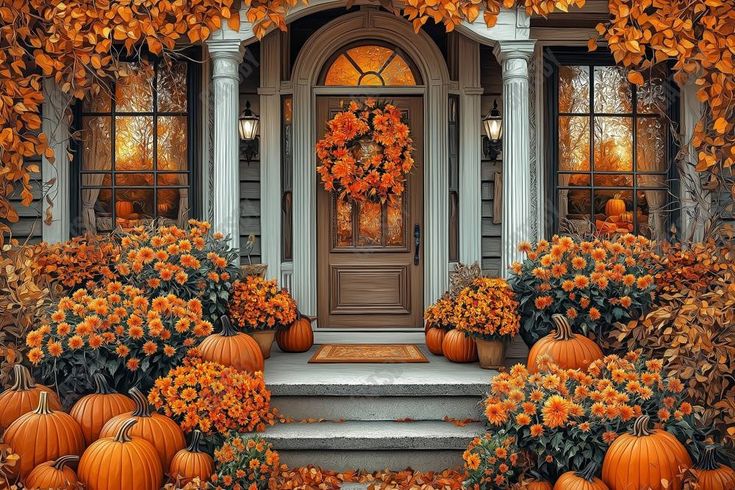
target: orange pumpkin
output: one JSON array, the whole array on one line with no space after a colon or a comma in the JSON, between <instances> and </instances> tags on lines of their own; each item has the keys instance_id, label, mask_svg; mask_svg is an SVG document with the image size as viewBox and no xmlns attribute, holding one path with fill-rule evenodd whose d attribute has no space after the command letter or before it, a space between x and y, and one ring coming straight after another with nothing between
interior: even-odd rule
<instances>
[{"instance_id":1,"label":"orange pumpkin","mask_svg":"<svg viewBox=\"0 0 735 490\"><path fill-rule=\"evenodd\" d=\"M48 406L48 392L41 392L38 406L35 411L24 414L12 423L7 429L4 436L5 441L20 457L16 470L23 480L37 465L67 455L80 455L84 449L84 437L81 428L75 419L68 414L61 411L54 411Z\"/></svg>"},{"instance_id":2,"label":"orange pumpkin","mask_svg":"<svg viewBox=\"0 0 735 490\"><path fill-rule=\"evenodd\" d=\"M93 443L83 454L79 463L78 474L79 479L87 490L157 490L161 487L163 478L163 471L156 449L151 442L143 438L131 435L131 429L142 419L136 418L129 418L122 422L113 437L102 438Z\"/></svg>"},{"instance_id":3,"label":"orange pumpkin","mask_svg":"<svg viewBox=\"0 0 735 490\"><path fill-rule=\"evenodd\" d=\"M609 490L608 486L600 479L594 476L598 468L598 463L591 463L582 471L578 472L570 471L562 474L554 485L553 490Z\"/></svg>"},{"instance_id":4,"label":"orange pumpkin","mask_svg":"<svg viewBox=\"0 0 735 490\"><path fill-rule=\"evenodd\" d=\"M117 201L115 205L115 209L117 218L127 218L134 213L133 203L129 201Z\"/></svg>"},{"instance_id":5,"label":"orange pumpkin","mask_svg":"<svg viewBox=\"0 0 735 490\"><path fill-rule=\"evenodd\" d=\"M716 459L716 446L710 445L705 448L705 451L700 461L695 467L693 471L697 478L698 488L702 490L730 490L735 489L735 470L725 465L718 463Z\"/></svg>"},{"instance_id":6,"label":"orange pumpkin","mask_svg":"<svg viewBox=\"0 0 735 490\"><path fill-rule=\"evenodd\" d=\"M79 462L79 456L75 455L67 455L56 459L55 461L47 461L35 467L25 480L24 484L26 489L31 490L44 490L48 489L59 490L76 490L78 487L78 480L75 471L69 465Z\"/></svg>"},{"instance_id":7,"label":"orange pumpkin","mask_svg":"<svg viewBox=\"0 0 735 490\"><path fill-rule=\"evenodd\" d=\"M602 478L611 490L645 489L656 490L682 490L682 483L679 474L685 469L691 467L692 462L686 449L673 435L663 429L653 429L649 427L650 418L645 414L636 419L632 432L620 435L609 447L603 461ZM662 485L662 479L669 482L668 488Z\"/></svg>"},{"instance_id":8,"label":"orange pumpkin","mask_svg":"<svg viewBox=\"0 0 735 490\"><path fill-rule=\"evenodd\" d=\"M477 349L474 339L455 329L446 333L442 342L442 350L445 357L449 360L454 362L463 363L473 362L478 360Z\"/></svg>"},{"instance_id":9,"label":"orange pumpkin","mask_svg":"<svg viewBox=\"0 0 735 490\"><path fill-rule=\"evenodd\" d=\"M111 389L104 375L100 373L96 373L93 378L96 386L95 392L83 397L76 402L70 411L70 415L75 418L82 428L87 446L98 439L101 429L108 420L117 415L132 411L135 407L135 402L130 398Z\"/></svg>"},{"instance_id":10,"label":"orange pumpkin","mask_svg":"<svg viewBox=\"0 0 735 490\"><path fill-rule=\"evenodd\" d=\"M212 457L200 449L201 431L195 430L192 434L192 440L188 447L177 452L172 460L168 474L173 478L179 478L184 485L194 478L198 478L203 482L207 482L214 471L214 462Z\"/></svg>"},{"instance_id":11,"label":"orange pumpkin","mask_svg":"<svg viewBox=\"0 0 735 490\"><path fill-rule=\"evenodd\" d=\"M34 410L38 405L41 391L48 393L48 404L51 409L56 410L61 410L62 408L59 398L50 388L42 385L35 384L28 369L19 363L13 366L14 380L14 384L8 389L0 394L0 433L19 417L24 414Z\"/></svg>"},{"instance_id":12,"label":"orange pumpkin","mask_svg":"<svg viewBox=\"0 0 735 490\"><path fill-rule=\"evenodd\" d=\"M546 481L538 480L534 480L526 483L525 490L553 490L551 482Z\"/></svg>"},{"instance_id":13,"label":"orange pumpkin","mask_svg":"<svg viewBox=\"0 0 735 490\"><path fill-rule=\"evenodd\" d=\"M429 350L432 354L439 355L443 355L443 351L442 347L443 341L446 335L446 331L444 329L432 327L426 331L425 336L425 342Z\"/></svg>"},{"instance_id":14,"label":"orange pumpkin","mask_svg":"<svg viewBox=\"0 0 735 490\"><path fill-rule=\"evenodd\" d=\"M623 196L619 193L615 193L613 197L606 202L605 207L605 214L608 216L618 216L626 212L626 206L625 201L620 197Z\"/></svg>"},{"instance_id":15,"label":"orange pumpkin","mask_svg":"<svg viewBox=\"0 0 735 490\"><path fill-rule=\"evenodd\" d=\"M218 363L251 373L264 370L264 359L260 348L257 343L251 336L235 331L227 317L221 316L222 329L221 333L212 334L204 339L199 346L200 355L204 360Z\"/></svg>"},{"instance_id":16,"label":"orange pumpkin","mask_svg":"<svg viewBox=\"0 0 735 490\"><path fill-rule=\"evenodd\" d=\"M620 214L619 219L619 221L627 223L632 223L633 221L633 213L628 211L625 212Z\"/></svg>"},{"instance_id":17,"label":"orange pumpkin","mask_svg":"<svg viewBox=\"0 0 735 490\"><path fill-rule=\"evenodd\" d=\"M145 395L138 388L132 388L129 392L135 402L135 408L132 412L128 412L115 416L105 423L100 433L99 438L112 437L118 434L123 425L131 418L135 419L137 423L130 431L131 436L140 437L152 443L157 451L162 468L169 468L172 459L175 454L186 446L186 440L183 432L176 422L164 415L152 411Z\"/></svg>"},{"instance_id":18,"label":"orange pumpkin","mask_svg":"<svg viewBox=\"0 0 735 490\"><path fill-rule=\"evenodd\" d=\"M300 315L292 325L288 329L276 331L276 341L280 349L285 352L298 353L308 351L313 346L314 340L313 330L310 323L315 320L304 315Z\"/></svg>"},{"instance_id":19,"label":"orange pumpkin","mask_svg":"<svg viewBox=\"0 0 735 490\"><path fill-rule=\"evenodd\" d=\"M602 350L594 341L582 335L574 334L566 317L556 314L551 317L558 330L538 340L529 351L527 365L529 373L538 372L538 364L542 357L546 356L561 368L566 369L585 369L594 361L604 357Z\"/></svg>"}]
</instances>

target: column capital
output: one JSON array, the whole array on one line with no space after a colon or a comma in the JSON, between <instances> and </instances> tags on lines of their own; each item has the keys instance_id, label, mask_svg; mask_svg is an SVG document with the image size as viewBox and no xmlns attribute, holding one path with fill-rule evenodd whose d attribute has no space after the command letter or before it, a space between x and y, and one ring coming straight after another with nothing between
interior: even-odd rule
<instances>
[{"instance_id":1,"label":"column capital","mask_svg":"<svg viewBox=\"0 0 735 490\"><path fill-rule=\"evenodd\" d=\"M521 59L527 61L530 59L534 52L536 40L528 39L530 40L509 40L497 41L493 50L495 56L499 63L504 64L506 61L514 59Z\"/></svg>"}]
</instances>

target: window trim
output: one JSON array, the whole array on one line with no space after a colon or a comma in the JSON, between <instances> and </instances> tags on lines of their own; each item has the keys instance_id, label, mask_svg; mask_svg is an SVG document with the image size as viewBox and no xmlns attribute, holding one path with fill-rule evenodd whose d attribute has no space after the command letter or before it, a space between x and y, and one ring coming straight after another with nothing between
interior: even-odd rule
<instances>
[{"instance_id":1,"label":"window trim","mask_svg":"<svg viewBox=\"0 0 735 490\"><path fill-rule=\"evenodd\" d=\"M591 53L584 47L545 47L543 52L545 112L544 117L544 137L546 142L544 155L548 171L545 177L545 199L550 205L546 206L544 231L547 237L559 233L559 203L558 174L563 173L576 174L559 170L559 116L575 113L560 113L558 103L558 78L560 66L618 66L610 52L603 48ZM637 167L637 121L641 116L637 114L637 88L631 90L631 101L633 112L617 114L598 113L594 112L594 82L590 78L590 109L583 115L592 117L609 115L628 117L632 118L632 171L624 173L632 177L632 184L630 188L633 198L634 234L639 232L638 214L637 177L641 175L662 175L662 172L638 172ZM664 177L666 181L666 202L664 206L668 224L677 223L680 217L680 209L671 209L672 196L678 196L680 184L676 164L676 158L679 148L675 137L668 121L664 120L666 132L664 155L666 166ZM676 125L680 125L680 112L679 108L680 90L673 80L669 68L669 76L665 82L672 88L665 113ZM589 172L591 185L579 187L583 190L606 189L622 190L619 187L594 186L594 174L618 175L618 172L604 171L595 171L593 166ZM594 125L590 123L590 144L593 144ZM595 150L591 146L590 153Z\"/></svg>"},{"instance_id":2,"label":"window trim","mask_svg":"<svg viewBox=\"0 0 735 490\"><path fill-rule=\"evenodd\" d=\"M118 173L123 174L152 173L156 184L158 174L189 174L189 218L200 218L202 206L201 190L204 185L201 181L203 173L201 147L202 122L201 117L201 48L191 48L182 52L178 61L187 64L187 112L157 111L156 87L153 85L154 103L153 112L121 112L113 111L101 113L82 111L82 101L77 101L72 107L72 132L74 136L70 142L70 150L73 155L70 165L70 185L69 192L70 206L70 236L78 236L85 233L81 212L82 175L86 173L100 173L82 170L83 164L83 142L81 138L82 116L99 114L111 117L111 131L114 135L115 125L115 116L137 115L164 116L187 115L188 139L187 157L189 161L189 169L184 172L160 170L155 168L145 172L138 171L110 170L112 176L110 188L121 187L128 189L162 189L181 188L181 186L116 186L114 175ZM144 53L139 57L120 57L122 62L138 62L144 59L149 62L159 63L161 58ZM110 155L114 160L114 136ZM153 155L157 155L157 145L153 144ZM154 203L157 199L157 193L154 191ZM109 86L114 92L114 82ZM157 120L154 116L154 129Z\"/></svg>"}]
</instances>

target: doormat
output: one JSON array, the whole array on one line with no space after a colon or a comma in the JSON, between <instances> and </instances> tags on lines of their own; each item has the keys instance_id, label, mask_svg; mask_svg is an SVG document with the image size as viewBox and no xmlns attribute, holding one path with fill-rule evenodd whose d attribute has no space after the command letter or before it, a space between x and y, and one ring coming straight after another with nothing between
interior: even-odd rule
<instances>
[{"instance_id":1,"label":"doormat","mask_svg":"<svg viewBox=\"0 0 735 490\"><path fill-rule=\"evenodd\" d=\"M408 344L326 344L321 346L308 362L311 363L428 363L428 360L416 345Z\"/></svg>"}]
</instances>

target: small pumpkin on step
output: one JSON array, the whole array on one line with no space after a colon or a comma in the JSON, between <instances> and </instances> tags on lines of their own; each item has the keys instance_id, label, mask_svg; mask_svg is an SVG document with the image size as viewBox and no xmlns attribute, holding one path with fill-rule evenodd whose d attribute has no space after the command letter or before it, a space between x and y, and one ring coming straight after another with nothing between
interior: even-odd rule
<instances>
[{"instance_id":1,"label":"small pumpkin on step","mask_svg":"<svg viewBox=\"0 0 735 490\"><path fill-rule=\"evenodd\" d=\"M187 483L193 479L198 478L204 482L208 481L214 470L214 462L212 457L200 448L200 444L202 433L198 430L194 430L192 434L191 442L187 448L179 450L173 457L169 470L169 474L172 478L176 478L180 479L181 483Z\"/></svg>"},{"instance_id":2,"label":"small pumpkin on step","mask_svg":"<svg viewBox=\"0 0 735 490\"><path fill-rule=\"evenodd\" d=\"M314 345L314 337L311 324L315 319L299 313L297 318L289 328L282 330L277 330L276 335L276 341L279 347L284 352L295 353L306 352Z\"/></svg>"},{"instance_id":3,"label":"small pumpkin on step","mask_svg":"<svg viewBox=\"0 0 735 490\"><path fill-rule=\"evenodd\" d=\"M697 478L698 488L701 490L728 490L735 489L735 470L723 464L718 463L716 459L717 446L713 445L708 445L705 449L705 451L697 465L693 468L692 472Z\"/></svg>"},{"instance_id":4,"label":"small pumpkin on step","mask_svg":"<svg viewBox=\"0 0 735 490\"><path fill-rule=\"evenodd\" d=\"M44 490L48 489L59 490L76 490L78 487L78 481L76 473L69 465L77 463L80 458L76 455L68 455L59 457L55 460L42 463L34 468L25 480L25 488L29 490Z\"/></svg>"},{"instance_id":5,"label":"small pumpkin on step","mask_svg":"<svg viewBox=\"0 0 735 490\"><path fill-rule=\"evenodd\" d=\"M597 463L592 462L583 470L578 472L570 471L561 475L554 485L553 490L609 490L608 486L599 478L598 479L595 475L599 467Z\"/></svg>"},{"instance_id":6,"label":"small pumpkin on step","mask_svg":"<svg viewBox=\"0 0 735 490\"><path fill-rule=\"evenodd\" d=\"M474 339L466 335L459 330L453 329L445 334L442 344L442 350L446 358L452 362L463 363L468 363L477 361L478 357L476 344Z\"/></svg>"}]
</instances>

